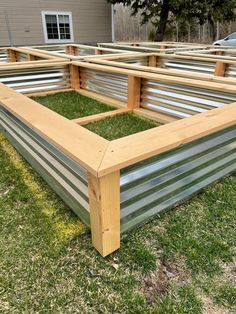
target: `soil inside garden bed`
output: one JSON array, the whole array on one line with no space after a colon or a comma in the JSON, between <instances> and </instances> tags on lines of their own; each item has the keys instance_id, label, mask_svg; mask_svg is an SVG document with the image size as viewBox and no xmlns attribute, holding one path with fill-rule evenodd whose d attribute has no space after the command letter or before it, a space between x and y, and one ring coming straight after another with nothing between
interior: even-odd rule
<instances>
[{"instance_id":1,"label":"soil inside garden bed","mask_svg":"<svg viewBox=\"0 0 236 314\"><path fill-rule=\"evenodd\" d=\"M83 96L76 92L62 92L45 96L31 97L32 99L54 111L69 119L74 119L79 118L114 110L118 108L110 106L87 97ZM131 113L123 113L125 114L118 115L84 125L84 127L93 132L108 140L112 140L116 139L153 128L159 125L158 123L136 115Z\"/></svg>"}]
</instances>

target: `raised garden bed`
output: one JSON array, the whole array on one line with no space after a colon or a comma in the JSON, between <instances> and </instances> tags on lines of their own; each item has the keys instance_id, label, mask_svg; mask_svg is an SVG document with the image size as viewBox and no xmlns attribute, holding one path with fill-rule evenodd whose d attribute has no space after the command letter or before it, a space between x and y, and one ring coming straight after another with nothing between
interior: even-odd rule
<instances>
[{"instance_id":1,"label":"raised garden bed","mask_svg":"<svg viewBox=\"0 0 236 314\"><path fill-rule=\"evenodd\" d=\"M23 81L26 85L23 90L27 94L50 91L54 92L64 88L75 90L79 93L116 106L120 109L99 113L91 116L74 118L70 120L12 89L20 90L18 84L6 82L8 86L0 85L0 123L2 131L18 150L80 218L91 228L93 244L104 257L120 247L120 234L125 232L187 198L209 184L236 169L236 89L235 85L169 76L94 64L83 62L75 62L71 64L44 65L35 69L25 69L23 74L18 70L18 77L24 76ZM108 140L86 129L101 124L101 131L109 120L113 126L116 119L128 124L128 119L123 120L122 114L147 116L163 125L120 138ZM48 81L40 84L35 77L41 76L42 71L48 75ZM12 72L4 72L0 78L8 79Z\"/></svg>"}]
</instances>

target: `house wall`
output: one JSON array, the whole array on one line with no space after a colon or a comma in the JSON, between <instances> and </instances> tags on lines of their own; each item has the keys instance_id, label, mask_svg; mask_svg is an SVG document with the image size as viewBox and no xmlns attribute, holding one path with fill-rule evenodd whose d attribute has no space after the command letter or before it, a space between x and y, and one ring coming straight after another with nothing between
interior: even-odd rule
<instances>
[{"instance_id":1,"label":"house wall","mask_svg":"<svg viewBox=\"0 0 236 314\"><path fill-rule=\"evenodd\" d=\"M79 43L88 42L111 41L111 5L105 0L51 0L9 0L0 2L0 46L19 45L30 45L45 44L41 11L68 11L72 12L73 27L74 35L74 42ZM13 38L11 43L11 41L9 37ZM10 37L9 34L8 28L10 31ZM7 23L9 26L7 29Z\"/></svg>"}]
</instances>

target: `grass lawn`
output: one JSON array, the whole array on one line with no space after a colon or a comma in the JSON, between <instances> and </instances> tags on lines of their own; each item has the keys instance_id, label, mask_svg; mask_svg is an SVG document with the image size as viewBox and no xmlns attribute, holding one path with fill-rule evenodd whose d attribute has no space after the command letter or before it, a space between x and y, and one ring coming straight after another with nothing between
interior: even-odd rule
<instances>
[{"instance_id":1,"label":"grass lawn","mask_svg":"<svg viewBox=\"0 0 236 314\"><path fill-rule=\"evenodd\" d=\"M116 108L99 102L90 98L83 96L76 92L60 92L55 94L51 94L44 96L31 97L32 99L41 104L69 119L74 119L87 116L109 111L115 110Z\"/></svg>"},{"instance_id":2,"label":"grass lawn","mask_svg":"<svg viewBox=\"0 0 236 314\"><path fill-rule=\"evenodd\" d=\"M63 92L45 96L32 97L32 99L56 112L65 117L69 119L73 119L109 111L116 109L116 108L107 105L96 101L87 97L81 95L76 92ZM129 113L107 118L84 126L84 127L97 134L109 140L113 140L119 138L149 129L157 126L158 124L150 120L137 116L133 114Z\"/></svg>"},{"instance_id":3,"label":"grass lawn","mask_svg":"<svg viewBox=\"0 0 236 314\"><path fill-rule=\"evenodd\" d=\"M236 175L227 178L205 190L202 194L195 197L187 204L159 216L151 222L127 235L122 242L121 249L104 260L92 247L88 230L21 158L2 135L0 141L0 158L1 162L0 185L0 313L164 313L234 313L236 309L236 261L235 257L236 247L235 227L236 223Z\"/></svg>"},{"instance_id":4,"label":"grass lawn","mask_svg":"<svg viewBox=\"0 0 236 314\"><path fill-rule=\"evenodd\" d=\"M160 314L205 313L236 313L236 173L213 185L191 199L188 203L161 215L145 225L129 233L122 241L121 249L104 259L95 250L91 245L89 231L20 156L4 137L0 134L0 158L1 162L0 185L0 313L111 313Z\"/></svg>"},{"instance_id":5,"label":"grass lawn","mask_svg":"<svg viewBox=\"0 0 236 314\"><path fill-rule=\"evenodd\" d=\"M84 127L97 134L109 140L114 140L126 136L139 132L152 128L157 126L158 124L152 121L138 116L130 113L120 115L116 116L107 118L103 120L97 121L83 126Z\"/></svg>"}]
</instances>

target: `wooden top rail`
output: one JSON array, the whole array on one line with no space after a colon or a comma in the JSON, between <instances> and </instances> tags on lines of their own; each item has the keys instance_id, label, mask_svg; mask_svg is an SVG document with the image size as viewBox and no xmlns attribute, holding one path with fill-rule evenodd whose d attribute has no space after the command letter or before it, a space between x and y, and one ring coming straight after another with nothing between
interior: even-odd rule
<instances>
[{"instance_id":1,"label":"wooden top rail","mask_svg":"<svg viewBox=\"0 0 236 314\"><path fill-rule=\"evenodd\" d=\"M115 42L114 45L130 45L144 46L153 46L151 47L157 46L161 46L176 47L184 47L189 46L189 47L193 46L200 47L205 47L205 45L199 44L181 43L180 41L179 43L175 42L171 43L172 42ZM103 43L104 45L107 43Z\"/></svg>"},{"instance_id":2,"label":"wooden top rail","mask_svg":"<svg viewBox=\"0 0 236 314\"><path fill-rule=\"evenodd\" d=\"M183 145L220 130L231 126L236 125L236 103L224 106L224 107L211 110L182 120L178 120L166 125L164 125L139 133L119 139L110 142L98 171L98 176L103 176L138 162Z\"/></svg>"},{"instance_id":3,"label":"wooden top rail","mask_svg":"<svg viewBox=\"0 0 236 314\"><path fill-rule=\"evenodd\" d=\"M155 81L164 82L172 84L181 84L192 87L197 87L205 89L208 89L226 92L230 93L235 94L236 90L236 86L234 85L211 82L207 82L194 79L185 78L181 77L177 77L159 74L146 72L136 71L137 70L124 69L116 67L106 66L98 64L93 64L86 62L72 62L72 64L76 65L83 68L87 68L93 70L103 71L113 73L126 75L130 75L136 77L140 77L145 79L149 79Z\"/></svg>"},{"instance_id":4,"label":"wooden top rail","mask_svg":"<svg viewBox=\"0 0 236 314\"><path fill-rule=\"evenodd\" d=\"M136 50L140 51L142 48L142 50L151 51L160 51L171 52L174 50L178 51L179 50L189 50L190 48L191 47L191 49L196 48L196 49L198 48L199 50L199 46L186 46L181 47L165 48L164 49L160 47L161 48L153 48L142 46L143 45L138 46L134 46L121 44L109 43L100 43L97 45L102 46L114 47L127 48L132 48L132 50ZM161 44L164 46L165 46L165 44Z\"/></svg>"},{"instance_id":5,"label":"wooden top rail","mask_svg":"<svg viewBox=\"0 0 236 314\"><path fill-rule=\"evenodd\" d=\"M162 45L169 46L184 47L188 46L205 47L212 47L210 46L214 47L214 45L210 45L198 43L179 42L173 42L165 41L157 42L147 41L149 42L132 41L128 42L130 41L121 42L123 41L117 41L112 44L117 45L136 45L136 44L141 46L144 45ZM98 43L101 44L111 44L109 43Z\"/></svg>"},{"instance_id":6,"label":"wooden top rail","mask_svg":"<svg viewBox=\"0 0 236 314\"><path fill-rule=\"evenodd\" d=\"M103 51L113 52L117 52L120 53L120 49L116 49L103 47L88 45L78 44L67 44L66 47L72 46L73 47L85 49L98 50L96 49Z\"/></svg>"},{"instance_id":7,"label":"wooden top rail","mask_svg":"<svg viewBox=\"0 0 236 314\"><path fill-rule=\"evenodd\" d=\"M83 60L87 58L92 56L91 54L87 56L73 55L66 53L62 54L58 52L53 51L41 50L38 48L33 48L31 47L26 49L29 50L33 52L33 54L36 54L38 51L41 55L50 56L53 60L53 58L58 57L56 58L68 59L72 61L75 60ZM111 52L111 54L106 54L106 56L116 56L115 52L117 52L117 56L121 55L122 54L127 55L132 52L126 51L112 49L108 49L110 50L105 50L103 51ZM86 46L84 44L82 48L87 47L92 50L103 50L102 48L98 47ZM103 56L104 58L104 55L93 55L94 58L99 58ZM73 45L73 47L80 47L83 45L77 45L79 46Z\"/></svg>"},{"instance_id":8,"label":"wooden top rail","mask_svg":"<svg viewBox=\"0 0 236 314\"><path fill-rule=\"evenodd\" d=\"M71 64L67 60L59 58L59 59L54 58L56 59L44 60L30 61L20 62L16 62L4 64L0 65L0 71L3 70L16 70L36 68L44 67L61 66L65 66Z\"/></svg>"},{"instance_id":9,"label":"wooden top rail","mask_svg":"<svg viewBox=\"0 0 236 314\"><path fill-rule=\"evenodd\" d=\"M11 50L17 52L26 54L30 54L34 56L39 57L46 59L54 59L54 57L52 56L45 55L45 54L39 51L30 49L31 48L20 47L18 48L14 47L10 47L6 49Z\"/></svg>"},{"instance_id":10,"label":"wooden top rail","mask_svg":"<svg viewBox=\"0 0 236 314\"><path fill-rule=\"evenodd\" d=\"M107 60L119 60L131 58L136 57L142 58L152 56L157 56L155 57L171 60L179 59L186 60L205 61L212 62L216 62L221 61L226 63L235 65L236 63L236 57L231 57L216 55L211 56L213 55L190 53L190 52L174 54L157 53L153 52L154 53L143 53L131 54L127 56L122 55L121 53L120 56L119 55L117 59L115 55L109 56L102 56L101 60L102 59ZM91 55L90 58L92 58Z\"/></svg>"},{"instance_id":11,"label":"wooden top rail","mask_svg":"<svg viewBox=\"0 0 236 314\"><path fill-rule=\"evenodd\" d=\"M99 59L90 58L85 60L88 62L95 63L108 66L117 67L136 70L141 71L148 71L146 72L161 74L166 75L170 75L178 77L184 77L192 79L204 80L209 81L227 84L231 84L232 86L232 83L236 84L236 79L232 78L225 77L219 76L215 76L212 74L201 73L186 71L188 70L177 70L165 68L140 65L126 63L111 61L109 60Z\"/></svg>"},{"instance_id":12,"label":"wooden top rail","mask_svg":"<svg viewBox=\"0 0 236 314\"><path fill-rule=\"evenodd\" d=\"M169 124L161 126L116 140L110 142L93 133L32 100L25 96L7 87L3 84L0 84L0 104L39 134L44 137L53 144L94 175L100 177L118 170L148 158L185 144L222 129L236 124L236 103L232 104L184 119L175 121Z\"/></svg>"},{"instance_id":13,"label":"wooden top rail","mask_svg":"<svg viewBox=\"0 0 236 314\"><path fill-rule=\"evenodd\" d=\"M198 53L200 52L196 51L195 52L177 53L176 56L184 56L190 59L191 60L195 60L191 58L193 57L197 57L198 58L211 60L215 61L220 60L226 63L233 64L236 60L236 57L225 54L224 55L212 54L202 53L204 52ZM230 61L234 61L234 62L230 62ZM219 52L221 51L220 49ZM223 51L226 52L228 51ZM235 53L236 55L236 50Z\"/></svg>"},{"instance_id":14,"label":"wooden top rail","mask_svg":"<svg viewBox=\"0 0 236 314\"><path fill-rule=\"evenodd\" d=\"M82 166L93 174L97 176L97 170L99 167L104 154L109 143L108 141L67 119L27 97L7 87L3 84L0 84L0 105L4 107L36 132L45 138Z\"/></svg>"}]
</instances>

